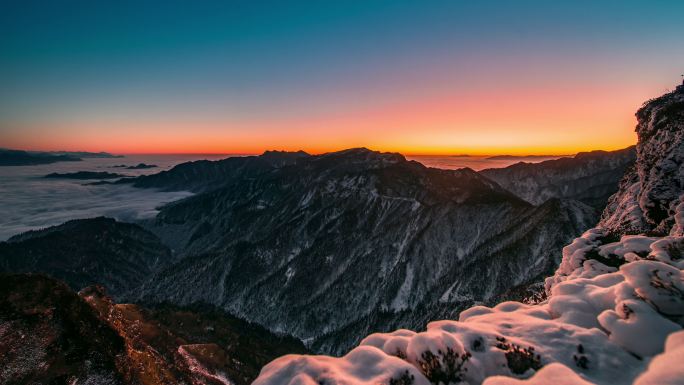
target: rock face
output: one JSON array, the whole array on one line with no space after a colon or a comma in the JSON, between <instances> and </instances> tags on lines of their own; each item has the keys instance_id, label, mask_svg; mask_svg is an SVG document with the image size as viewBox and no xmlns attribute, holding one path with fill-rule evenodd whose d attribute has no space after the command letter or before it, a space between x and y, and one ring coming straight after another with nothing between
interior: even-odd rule
<instances>
[{"instance_id":1,"label":"rock face","mask_svg":"<svg viewBox=\"0 0 684 385\"><path fill-rule=\"evenodd\" d=\"M43 276L2 274L0 278L0 355L2 362L0 373L0 384L55 383L66 384L78 379L79 383L124 384L124 377L119 370L125 351L124 340L92 311L91 307L83 301L67 285Z\"/></svg>"},{"instance_id":2,"label":"rock face","mask_svg":"<svg viewBox=\"0 0 684 385\"><path fill-rule=\"evenodd\" d=\"M684 187L684 88L647 102L637 113L638 124L636 130L639 140L636 148L638 157L635 167L626 174L620 184L620 192L612 197L603 215L599 227L620 234L636 234L645 232L660 235L669 234L675 224L675 211L680 202L680 196ZM673 229L678 232L681 236L681 229Z\"/></svg>"},{"instance_id":3,"label":"rock face","mask_svg":"<svg viewBox=\"0 0 684 385\"><path fill-rule=\"evenodd\" d=\"M395 326L421 327L425 318L410 316L417 308L427 308L430 317L452 312L479 301L487 302L514 286L528 283L552 273L562 246L599 220L594 210L578 201L552 200L534 207L471 169L453 170L430 169L396 154L375 152L365 149L355 149L316 156L300 154L268 154L268 158L241 158L231 161L238 169L221 172L220 185L216 182L198 184L200 191L214 185L205 192L164 207L155 220L145 226L183 256L180 262L155 273L132 300L185 304L199 301L211 303L248 320L306 339L325 352L343 351L369 330L382 330ZM192 175L209 175L220 167L202 164L196 173L191 166L178 167L179 178L159 174L156 187L174 188L180 180L193 186ZM273 159L287 159L274 164Z\"/></svg>"},{"instance_id":4,"label":"rock face","mask_svg":"<svg viewBox=\"0 0 684 385\"><path fill-rule=\"evenodd\" d=\"M588 230L563 249L561 265L545 283L547 299L535 304L504 302L492 307L474 306L460 313L457 320L432 321L425 331L417 332L403 329L369 335L358 346L342 357L296 356L281 357L265 367L253 385L282 385L294 383L341 383L358 385L371 383L436 385L450 383L496 385L561 383L576 385L599 384L680 384L684 375L681 364L684 318L684 287L684 205L679 198L684 192L681 182L681 136L684 117L681 113L681 94L673 93L652 101L639 111L639 140L635 170L627 174L618 192L611 198L600 227ZM647 234L631 235L639 230Z\"/></svg>"},{"instance_id":5,"label":"rock face","mask_svg":"<svg viewBox=\"0 0 684 385\"><path fill-rule=\"evenodd\" d=\"M632 166L636 157L636 152L634 146L625 149L611 152L599 151L580 153L571 158L564 158L536 163L527 163L521 162L505 168L481 170L481 173L530 203L538 205L552 198L574 199L601 210L605 207L607 201L618 189L618 184L624 175L626 170Z\"/></svg>"},{"instance_id":6,"label":"rock face","mask_svg":"<svg viewBox=\"0 0 684 385\"><path fill-rule=\"evenodd\" d=\"M168 248L162 244L156 236L137 225L119 222L112 219L100 218L70 221L64 224L37 231L28 232L11 238L6 242L0 242L0 271L9 272L41 272L65 281L75 290L94 284L104 284L112 294L117 296L139 285L156 270L171 262L171 254Z\"/></svg>"},{"instance_id":7,"label":"rock face","mask_svg":"<svg viewBox=\"0 0 684 385\"><path fill-rule=\"evenodd\" d=\"M0 384L130 384L161 385L189 384L224 385L249 385L264 364L280 354L307 352L302 344L293 338L275 336L263 329L215 310L198 308L163 307L148 309L135 305L114 303L99 287L89 287L77 294L61 282L45 276L18 274L14 275L0 274L0 356L2 360L0 371Z\"/></svg>"}]
</instances>

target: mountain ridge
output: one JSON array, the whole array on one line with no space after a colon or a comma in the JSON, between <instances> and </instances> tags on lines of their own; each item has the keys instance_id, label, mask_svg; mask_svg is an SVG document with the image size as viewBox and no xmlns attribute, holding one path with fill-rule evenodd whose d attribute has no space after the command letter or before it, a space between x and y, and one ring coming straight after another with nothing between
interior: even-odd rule
<instances>
[{"instance_id":1,"label":"mountain ridge","mask_svg":"<svg viewBox=\"0 0 684 385\"><path fill-rule=\"evenodd\" d=\"M504 168L480 170L480 173L495 181L505 188L532 204L538 205L551 198L559 198L574 199L602 210L610 196L617 192L619 182L628 168L632 166L636 157L635 145L621 150L581 152L574 156L534 163L520 162Z\"/></svg>"},{"instance_id":2,"label":"mountain ridge","mask_svg":"<svg viewBox=\"0 0 684 385\"><path fill-rule=\"evenodd\" d=\"M140 290L142 300L180 303L206 301L252 321L307 339L326 334L376 312L410 310L431 298L435 304L462 274L454 274L450 281L439 282L448 268L475 256L482 263L492 256L513 252L519 269L528 264L529 275L524 281L550 273L549 255L599 219L595 210L579 202L562 204L554 201L536 208L472 169L446 170L430 168L395 153L381 153L360 148L314 156L300 156L294 161L267 167L259 159L241 159L239 168L207 191L162 207L157 217L143 224L182 256L177 264L157 272ZM369 295L364 298L335 300L332 293L349 293L362 291ZM502 284L482 292L493 297L505 286L524 283L510 281L502 275ZM346 339L329 345L331 349L340 350L354 342ZM542 262L532 267L523 259L524 254ZM546 231L552 221L557 221L559 231ZM457 294L445 300L464 305ZM436 278L428 281L414 280L415 276ZM303 316L298 312L305 309L318 309ZM242 167L248 163L260 165L256 169ZM522 239L543 239L540 243L526 242ZM470 293L476 297L467 301L487 299ZM509 269L502 259L502 271Z\"/></svg>"}]
</instances>

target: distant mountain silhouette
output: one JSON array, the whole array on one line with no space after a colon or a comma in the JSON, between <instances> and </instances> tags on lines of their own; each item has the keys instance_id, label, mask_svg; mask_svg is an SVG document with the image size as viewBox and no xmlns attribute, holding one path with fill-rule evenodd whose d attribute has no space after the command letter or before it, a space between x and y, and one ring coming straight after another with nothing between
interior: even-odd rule
<instances>
[{"instance_id":1,"label":"distant mountain silhouette","mask_svg":"<svg viewBox=\"0 0 684 385\"><path fill-rule=\"evenodd\" d=\"M123 164L121 165L117 165L111 167L115 168L117 168L134 169L132 170L139 169L149 169L159 167L156 165L152 164L138 163L140 164L128 166Z\"/></svg>"},{"instance_id":2,"label":"distant mountain silhouette","mask_svg":"<svg viewBox=\"0 0 684 385\"><path fill-rule=\"evenodd\" d=\"M30 153L25 151L17 150L0 149L0 166L14 166L37 165L68 161L82 161L79 157L68 155L56 155L44 153Z\"/></svg>"},{"instance_id":3,"label":"distant mountain silhouette","mask_svg":"<svg viewBox=\"0 0 684 385\"><path fill-rule=\"evenodd\" d=\"M125 177L129 177L126 175L115 173L103 172L81 171L77 172L69 173L51 173L44 176L44 178L65 179L77 179L81 180L98 179L113 179Z\"/></svg>"},{"instance_id":4,"label":"distant mountain silhouette","mask_svg":"<svg viewBox=\"0 0 684 385\"><path fill-rule=\"evenodd\" d=\"M80 161L84 158L121 158L124 156L118 155L114 155L104 152L100 152L96 153L79 151L75 152L63 151L52 151L48 152L16 150L0 148L0 166L18 166L33 165L48 164L67 161Z\"/></svg>"}]
</instances>

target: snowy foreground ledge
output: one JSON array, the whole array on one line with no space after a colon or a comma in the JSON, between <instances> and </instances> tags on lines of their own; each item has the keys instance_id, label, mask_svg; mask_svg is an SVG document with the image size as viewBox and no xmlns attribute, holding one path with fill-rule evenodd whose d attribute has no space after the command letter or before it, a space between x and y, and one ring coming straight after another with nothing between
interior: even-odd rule
<instances>
[{"instance_id":1,"label":"snowy foreground ledge","mask_svg":"<svg viewBox=\"0 0 684 385\"><path fill-rule=\"evenodd\" d=\"M564 248L562 262L556 273L546 281L548 301L533 305L511 302L502 303L492 308L476 306L461 313L458 321L444 320L430 323L424 333L405 330L370 335L344 357L288 355L275 360L263 368L254 385L353 385L357 384L420 385L457 383L495 385L530 384L684 384L684 251L684 237L674 236L662 237L624 236L617 242L608 238L601 230L591 229Z\"/></svg>"}]
</instances>

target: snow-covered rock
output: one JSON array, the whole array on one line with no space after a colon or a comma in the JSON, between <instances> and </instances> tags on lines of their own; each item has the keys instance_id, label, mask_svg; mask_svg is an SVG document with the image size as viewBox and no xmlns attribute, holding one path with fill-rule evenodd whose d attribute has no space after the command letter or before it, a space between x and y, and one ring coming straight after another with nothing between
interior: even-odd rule
<instances>
[{"instance_id":1,"label":"snow-covered rock","mask_svg":"<svg viewBox=\"0 0 684 385\"><path fill-rule=\"evenodd\" d=\"M682 384L684 377L684 348L684 331L679 331L670 335L666 341L665 350L662 354L656 356L650 363L647 370L637 378L634 385L675 385Z\"/></svg>"},{"instance_id":2,"label":"snow-covered rock","mask_svg":"<svg viewBox=\"0 0 684 385\"><path fill-rule=\"evenodd\" d=\"M430 385L427 380L416 367L399 358L388 356L379 349L367 346L363 346L355 349L342 358L338 358L323 356L284 356L289 359L276 360L263 369L260 377L252 385L271 384L314 385L326 384L335 385L376 385L384 382L391 378L401 379L402 377L411 380L414 385Z\"/></svg>"},{"instance_id":3,"label":"snow-covered rock","mask_svg":"<svg viewBox=\"0 0 684 385\"><path fill-rule=\"evenodd\" d=\"M563 364L553 363L544 367L531 378L523 380L504 376L493 376L486 379L483 385L544 385L548 384L561 385L591 385L591 383L585 380Z\"/></svg>"},{"instance_id":4,"label":"snow-covered rock","mask_svg":"<svg viewBox=\"0 0 684 385\"><path fill-rule=\"evenodd\" d=\"M674 218L684 187L684 92L676 91L647 102L636 114L638 122L636 130L638 136L637 153L637 161L634 168L627 173L621 183L620 191L611 198L605 211L599 227L622 234L636 234L646 232L662 235L669 234L674 224Z\"/></svg>"}]
</instances>

